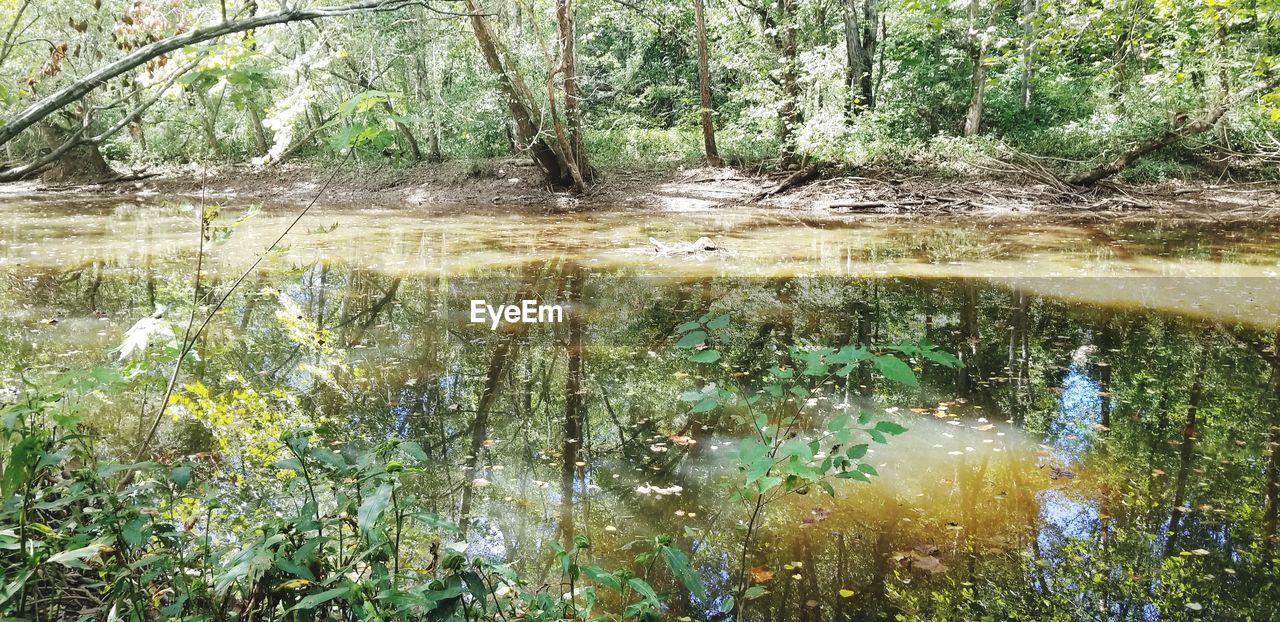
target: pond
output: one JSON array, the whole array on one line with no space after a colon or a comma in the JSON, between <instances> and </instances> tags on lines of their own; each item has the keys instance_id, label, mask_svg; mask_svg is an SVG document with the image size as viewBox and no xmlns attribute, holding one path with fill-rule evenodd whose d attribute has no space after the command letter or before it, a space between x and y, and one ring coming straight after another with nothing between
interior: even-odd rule
<instances>
[{"instance_id":1,"label":"pond","mask_svg":"<svg viewBox=\"0 0 1280 622\"><path fill-rule=\"evenodd\" d=\"M508 562L536 583L559 584L550 549L568 533L589 537L592 564L645 570L628 543L665 534L690 557L706 584L706 598L694 597L669 575L653 579L669 599L666 619L714 619L741 578L756 587L745 620L918 619L1268 619L1280 598L1276 548L1280 461L1280 227L1176 221L1086 224L1026 219L820 217L788 211L682 206L655 213L628 209L553 214L498 206L442 208L318 204L228 300L200 341L182 382L220 389L286 389L304 413L355 441L403 437L422 446L433 467L412 482L423 508L461 524L467 552ZM191 299L197 239L194 202L177 197L6 197L0 205L0 401L13 398L23 385L70 368L117 365L143 373L137 360L160 356L163 338L117 362L137 321ZM741 401L701 411L687 395L711 387L761 391L794 358L789 348L854 346L874 351L923 341L963 362L955 368L904 351L917 385L893 381L868 360L781 403L794 414L787 438L821 439L837 417L865 414L907 429L865 449L873 477L835 480L830 492L804 485L758 511L735 494L744 480L735 458L758 432ZM293 219L301 206L271 205L259 211L232 202L216 220L198 295L215 301ZM112 453L129 455L145 433L164 383L152 381L98 403L87 418ZM158 443L169 457L226 452L185 408L176 408ZM472 301L560 304L569 316L558 323L472 323ZM677 344L682 323L726 314L730 321L716 336L721 359L698 365ZM701 236L715 239L719 252L658 255L649 241L686 242ZM253 445L252 421L229 442ZM187 315L156 314L180 333Z\"/></svg>"}]
</instances>

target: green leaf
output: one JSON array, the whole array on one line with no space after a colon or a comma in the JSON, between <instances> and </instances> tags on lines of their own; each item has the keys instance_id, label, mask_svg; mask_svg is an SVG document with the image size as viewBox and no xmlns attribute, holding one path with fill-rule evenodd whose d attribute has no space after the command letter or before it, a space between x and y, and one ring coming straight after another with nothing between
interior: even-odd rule
<instances>
[{"instance_id":1,"label":"green leaf","mask_svg":"<svg viewBox=\"0 0 1280 622\"><path fill-rule=\"evenodd\" d=\"M852 364L870 358L870 352L864 347L860 346L854 347L847 344L834 354L830 355L826 359L827 362L834 365L845 364Z\"/></svg>"},{"instance_id":2,"label":"green leaf","mask_svg":"<svg viewBox=\"0 0 1280 622\"><path fill-rule=\"evenodd\" d=\"M614 575L605 571L600 567L592 565L581 566L582 573L586 575L590 580L616 593L621 593L622 589L620 580Z\"/></svg>"},{"instance_id":3,"label":"green leaf","mask_svg":"<svg viewBox=\"0 0 1280 622\"><path fill-rule=\"evenodd\" d=\"M877 470L871 465L866 463L858 464L857 470L866 474L870 476L878 476L879 474Z\"/></svg>"},{"instance_id":4,"label":"green leaf","mask_svg":"<svg viewBox=\"0 0 1280 622\"><path fill-rule=\"evenodd\" d=\"M50 563L57 563L68 567L82 569L86 568L83 561L96 555L106 548L106 545L96 543L78 549L63 551L51 556L47 561Z\"/></svg>"},{"instance_id":5,"label":"green leaf","mask_svg":"<svg viewBox=\"0 0 1280 622\"><path fill-rule=\"evenodd\" d=\"M707 328L714 330L720 330L726 328L730 322L730 317L728 314L724 314L712 319L706 323Z\"/></svg>"},{"instance_id":6,"label":"green leaf","mask_svg":"<svg viewBox=\"0 0 1280 622\"><path fill-rule=\"evenodd\" d=\"M278 469L283 470L291 470L301 474L304 470L300 461L296 458L290 457L275 462L273 466Z\"/></svg>"},{"instance_id":7,"label":"green leaf","mask_svg":"<svg viewBox=\"0 0 1280 622\"><path fill-rule=\"evenodd\" d=\"M389 503L393 489L393 484L388 482L379 486L375 493L364 500L358 511L358 527L363 531L368 531L373 527Z\"/></svg>"},{"instance_id":8,"label":"green leaf","mask_svg":"<svg viewBox=\"0 0 1280 622\"><path fill-rule=\"evenodd\" d=\"M676 344L676 348L688 349L693 348L704 343L708 335L705 331L699 330L695 330L684 335Z\"/></svg>"},{"instance_id":9,"label":"green leaf","mask_svg":"<svg viewBox=\"0 0 1280 622\"><path fill-rule=\"evenodd\" d=\"M692 354L688 360L695 363L713 363L721 359L721 353L715 349L705 349Z\"/></svg>"},{"instance_id":10,"label":"green leaf","mask_svg":"<svg viewBox=\"0 0 1280 622\"><path fill-rule=\"evenodd\" d=\"M867 454L869 445L864 443L850 446L845 453L847 457L852 460L859 460Z\"/></svg>"},{"instance_id":11,"label":"green leaf","mask_svg":"<svg viewBox=\"0 0 1280 622\"><path fill-rule=\"evenodd\" d=\"M686 322L676 327L676 331L679 333L685 333L689 331L693 330L699 327L701 325L696 321L689 321L691 322Z\"/></svg>"},{"instance_id":12,"label":"green leaf","mask_svg":"<svg viewBox=\"0 0 1280 622\"><path fill-rule=\"evenodd\" d=\"M122 531L122 534L126 543L133 547L141 546L145 542L146 538L144 531L148 521L146 518L140 516L126 523Z\"/></svg>"},{"instance_id":13,"label":"green leaf","mask_svg":"<svg viewBox=\"0 0 1280 622\"><path fill-rule=\"evenodd\" d=\"M183 465L174 468L171 473L170 477L179 491L186 489L192 479L193 473L192 467L188 465Z\"/></svg>"},{"instance_id":14,"label":"green leaf","mask_svg":"<svg viewBox=\"0 0 1280 622\"><path fill-rule=\"evenodd\" d=\"M746 481L750 483L766 475L773 464L773 459L767 456L756 458L751 462L747 472Z\"/></svg>"},{"instance_id":15,"label":"green leaf","mask_svg":"<svg viewBox=\"0 0 1280 622\"><path fill-rule=\"evenodd\" d=\"M692 413L698 413L707 412L715 409L719 404L717 397L707 397L696 404L691 410Z\"/></svg>"},{"instance_id":16,"label":"green leaf","mask_svg":"<svg viewBox=\"0 0 1280 622\"><path fill-rule=\"evenodd\" d=\"M328 449L321 447L313 447L307 454L330 468L341 471L347 469L347 464L341 455ZM408 443L402 443L400 447L404 447Z\"/></svg>"},{"instance_id":17,"label":"green leaf","mask_svg":"<svg viewBox=\"0 0 1280 622\"><path fill-rule=\"evenodd\" d=\"M930 349L924 349L921 353L925 358L948 367L954 368L961 367L963 364L959 358L948 352Z\"/></svg>"},{"instance_id":18,"label":"green leaf","mask_svg":"<svg viewBox=\"0 0 1280 622\"><path fill-rule=\"evenodd\" d=\"M698 572L692 568L686 555L680 550L672 546L664 545L661 549L662 555L671 571L690 592L700 600L705 601L707 597L702 578Z\"/></svg>"},{"instance_id":19,"label":"green leaf","mask_svg":"<svg viewBox=\"0 0 1280 622\"><path fill-rule=\"evenodd\" d=\"M422 521L425 524L438 530L449 532L456 532L458 528L457 524L450 520L437 514L423 511L424 512L417 512L411 515L412 517Z\"/></svg>"},{"instance_id":20,"label":"green leaf","mask_svg":"<svg viewBox=\"0 0 1280 622\"><path fill-rule=\"evenodd\" d=\"M736 601L732 595L728 596L720 603L719 608L720 613L730 613L735 609Z\"/></svg>"},{"instance_id":21,"label":"green leaf","mask_svg":"<svg viewBox=\"0 0 1280 622\"><path fill-rule=\"evenodd\" d=\"M757 481L757 489L758 493L762 494L781 484L783 482L783 478L778 476L769 476L761 478Z\"/></svg>"},{"instance_id":22,"label":"green leaf","mask_svg":"<svg viewBox=\"0 0 1280 622\"><path fill-rule=\"evenodd\" d=\"M430 458L429 457L418 443L410 441L404 441L399 444L400 449L404 451L408 456L419 462L429 462Z\"/></svg>"},{"instance_id":23,"label":"green leaf","mask_svg":"<svg viewBox=\"0 0 1280 622\"><path fill-rule=\"evenodd\" d=\"M639 578L631 578L628 583L634 590L645 598L652 606L657 607L661 606L661 601L654 589L645 581Z\"/></svg>"},{"instance_id":24,"label":"green leaf","mask_svg":"<svg viewBox=\"0 0 1280 622\"><path fill-rule=\"evenodd\" d=\"M315 583L316 578L312 572L307 568L285 557L279 557L275 559L275 565L282 570L292 575L306 579Z\"/></svg>"},{"instance_id":25,"label":"green leaf","mask_svg":"<svg viewBox=\"0 0 1280 622\"><path fill-rule=\"evenodd\" d=\"M784 458L794 456L803 461L807 461L813 458L815 451L810 443L799 437L795 437L785 442L781 447L779 453L779 458Z\"/></svg>"},{"instance_id":26,"label":"green leaf","mask_svg":"<svg viewBox=\"0 0 1280 622\"><path fill-rule=\"evenodd\" d=\"M763 596L768 593L765 587L756 585L749 588L745 591L744 596L745 600L753 600Z\"/></svg>"},{"instance_id":27,"label":"green leaf","mask_svg":"<svg viewBox=\"0 0 1280 622\"><path fill-rule=\"evenodd\" d=\"M896 422L886 420L877 422L875 430L883 433L896 436L909 430Z\"/></svg>"},{"instance_id":28,"label":"green leaf","mask_svg":"<svg viewBox=\"0 0 1280 622\"><path fill-rule=\"evenodd\" d=\"M918 386L918 382L914 374L908 365L896 357L891 355L881 355L875 357L873 360L878 370L887 378L898 383L913 387Z\"/></svg>"},{"instance_id":29,"label":"green leaf","mask_svg":"<svg viewBox=\"0 0 1280 622\"><path fill-rule=\"evenodd\" d=\"M12 448L9 461L4 471L3 478L0 482L0 498L7 500L11 496L26 483L30 475L30 467L38 461L39 438L32 435L26 435Z\"/></svg>"},{"instance_id":30,"label":"green leaf","mask_svg":"<svg viewBox=\"0 0 1280 622\"><path fill-rule=\"evenodd\" d=\"M352 589L350 585L345 585L305 597L296 605L287 611L292 611L300 609L313 609L332 600L339 598L344 597L350 593Z\"/></svg>"}]
</instances>

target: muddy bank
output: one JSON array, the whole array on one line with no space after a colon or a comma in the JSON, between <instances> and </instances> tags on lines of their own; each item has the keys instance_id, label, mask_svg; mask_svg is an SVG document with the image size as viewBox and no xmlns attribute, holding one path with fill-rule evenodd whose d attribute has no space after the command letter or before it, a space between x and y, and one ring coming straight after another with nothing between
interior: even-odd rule
<instances>
[{"instance_id":1,"label":"muddy bank","mask_svg":"<svg viewBox=\"0 0 1280 622\"><path fill-rule=\"evenodd\" d=\"M1217 221L1280 219L1280 183L1215 184L1191 182L1142 185L1108 184L1092 190L1078 190L1050 180L1011 176L936 177L903 175L887 170L829 174L781 191L790 173L762 173L731 168L693 168L639 171L607 170L589 194L579 196L545 187L536 168L523 159L497 159L484 161L450 162L405 168L353 166L337 169L291 164L262 169L239 166L175 168L145 179L97 185L0 184L0 193L81 193L200 196L218 200L231 199L294 202L311 200L324 188L322 200L331 203L367 203L381 206L490 205L569 211L615 207L643 208L665 211L693 211L731 205L756 205L810 214L889 216L967 214L987 217L1052 216L1071 220L1121 217L1150 218L1170 216Z\"/></svg>"}]
</instances>

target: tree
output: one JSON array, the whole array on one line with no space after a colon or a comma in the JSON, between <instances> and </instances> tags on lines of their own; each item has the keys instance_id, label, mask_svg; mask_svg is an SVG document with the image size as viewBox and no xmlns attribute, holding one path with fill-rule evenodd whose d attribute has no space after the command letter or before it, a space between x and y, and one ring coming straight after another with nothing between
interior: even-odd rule
<instances>
[{"instance_id":1,"label":"tree","mask_svg":"<svg viewBox=\"0 0 1280 622\"><path fill-rule=\"evenodd\" d=\"M721 161L716 143L715 130L713 116L714 112L711 92L705 20L705 0L694 0L695 20L695 26L697 41L698 67L698 75L700 98L700 117L706 158L711 166L721 166Z\"/></svg>"},{"instance_id":2,"label":"tree","mask_svg":"<svg viewBox=\"0 0 1280 622\"><path fill-rule=\"evenodd\" d=\"M877 35L879 20L878 0L863 0L861 24L859 20L859 0L848 0L844 5L844 34L846 45L846 60L847 64L846 83L848 94L846 109L848 114L856 114L875 107L875 98L873 76L873 66L878 44Z\"/></svg>"},{"instance_id":3,"label":"tree","mask_svg":"<svg viewBox=\"0 0 1280 622\"><path fill-rule=\"evenodd\" d=\"M311 8L294 8L237 20L227 21L188 31L144 46L123 57L102 66L83 77L32 104L0 125L0 145L7 143L27 128L86 95L111 80L152 60L185 47L237 33L277 24L312 20L367 11L394 10L411 4L410 0L365 0L351 4Z\"/></svg>"},{"instance_id":4,"label":"tree","mask_svg":"<svg viewBox=\"0 0 1280 622\"><path fill-rule=\"evenodd\" d=\"M594 176L582 145L580 116L578 108L578 99L574 23L572 0L556 0L556 15L560 62L559 68L551 71L548 77L548 98L552 118L560 145L560 153L576 189L579 193L585 192L587 184ZM553 77L557 72L561 75L567 131L562 125L555 107L556 96Z\"/></svg>"},{"instance_id":5,"label":"tree","mask_svg":"<svg viewBox=\"0 0 1280 622\"><path fill-rule=\"evenodd\" d=\"M986 74L989 37L986 31L990 23L979 25L980 7L980 0L970 0L967 13L968 41L973 65L971 77L971 97L962 130L963 137L975 136L981 131L987 78ZM995 12L994 6L992 12L993 16Z\"/></svg>"},{"instance_id":6,"label":"tree","mask_svg":"<svg viewBox=\"0 0 1280 622\"><path fill-rule=\"evenodd\" d=\"M474 0L465 0L472 29L486 64L497 81L515 125L517 148L528 152L542 172L546 182L551 186L585 185L585 176L579 172L575 175L570 164L572 149L555 149L545 141L539 124L544 119L541 110L519 71L518 65L507 47L502 42ZM549 108L554 106L553 76L548 75ZM568 136L564 136L563 144L570 144ZM558 116L553 109L551 116L555 120Z\"/></svg>"}]
</instances>

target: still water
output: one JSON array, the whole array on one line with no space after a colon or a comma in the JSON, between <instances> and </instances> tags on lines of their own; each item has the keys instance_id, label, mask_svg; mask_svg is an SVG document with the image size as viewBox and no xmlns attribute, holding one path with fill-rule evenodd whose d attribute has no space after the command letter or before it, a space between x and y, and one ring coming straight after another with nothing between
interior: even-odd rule
<instances>
[{"instance_id":1,"label":"still water","mask_svg":"<svg viewBox=\"0 0 1280 622\"><path fill-rule=\"evenodd\" d=\"M680 394L713 383L760 387L770 366L787 366L787 346L882 345L927 340L965 362L958 370L912 359L920 387L891 383L866 366L810 395L795 435L809 439L841 412L868 412L909 428L867 455L880 477L786 496L765 510L746 549L746 577L766 591L745 610L748 620L914 619L1272 619L1280 594L1276 544L1280 467L1280 227L1173 222L1079 224L961 218L922 220L836 218L736 208L550 213L471 207L424 210L385 206L318 205L243 284L204 334L187 380L213 387L284 386L310 414L357 438L403 437L420 443L438 467L418 483L425 508L465 525L469 551L512 562L522 575L557 582L547 554L566 529L591 538L591 559L607 568L635 564L628 542L661 534L672 536L707 581L708 601L691 597L671 579L654 581L673 595L669 618L712 619L739 577L750 509L730 496L741 476L728 456L752 432L727 408L694 415ZM0 401L29 381L73 367L115 364L129 328L162 308L188 308L196 253L195 208L179 198L5 198L0 211ZM217 218L198 295L215 300L294 217L298 206L272 205L236 226L245 206L232 204ZM126 456L137 443L159 390L144 383L136 392L102 403L91 419L111 449ZM581 321L580 330L558 323L491 328L468 320L473 299L497 304L529 299L566 305ZM718 365L693 365L674 347L676 326L709 311L731 315ZM210 440L179 416L162 432L165 453L182 455L209 450ZM722 251L657 255L648 238L672 244L711 236ZM585 412L575 438L566 438L567 412Z\"/></svg>"}]
</instances>

